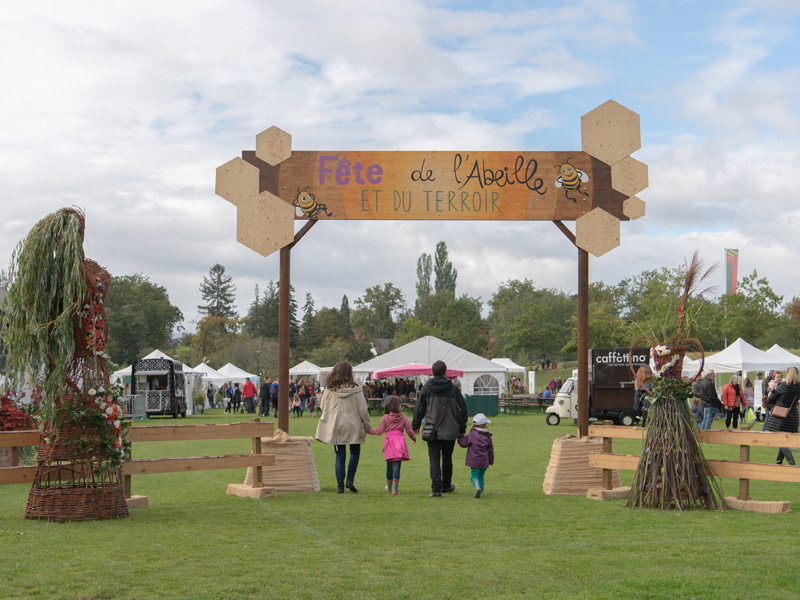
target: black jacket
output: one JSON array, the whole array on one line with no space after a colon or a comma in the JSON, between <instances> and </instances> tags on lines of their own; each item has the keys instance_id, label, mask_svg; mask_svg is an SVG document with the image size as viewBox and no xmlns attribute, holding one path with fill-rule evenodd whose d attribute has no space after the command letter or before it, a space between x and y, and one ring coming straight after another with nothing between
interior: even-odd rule
<instances>
[{"instance_id":1,"label":"black jacket","mask_svg":"<svg viewBox=\"0 0 800 600\"><path fill-rule=\"evenodd\" d=\"M722 404L718 396L715 385L714 380L704 377L701 386L701 399L703 407L721 408Z\"/></svg>"},{"instance_id":2,"label":"black jacket","mask_svg":"<svg viewBox=\"0 0 800 600\"><path fill-rule=\"evenodd\" d=\"M460 390L450 380L443 376L435 376L426 382L417 398L413 416L412 429L419 430L424 417L428 423L436 424L441 419L437 432L437 440L456 440L462 434L466 433L468 417L467 407ZM448 411L442 416L442 410Z\"/></svg>"},{"instance_id":3,"label":"black jacket","mask_svg":"<svg viewBox=\"0 0 800 600\"><path fill-rule=\"evenodd\" d=\"M265 382L263 382L260 387L259 394L260 399L268 399L270 395L270 385Z\"/></svg>"}]
</instances>

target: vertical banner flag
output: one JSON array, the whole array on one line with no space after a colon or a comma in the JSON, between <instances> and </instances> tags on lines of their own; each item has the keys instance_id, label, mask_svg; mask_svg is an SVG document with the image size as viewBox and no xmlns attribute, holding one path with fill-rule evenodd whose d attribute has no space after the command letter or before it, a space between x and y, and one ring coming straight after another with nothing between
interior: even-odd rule
<instances>
[{"instance_id":1,"label":"vertical banner flag","mask_svg":"<svg viewBox=\"0 0 800 600\"><path fill-rule=\"evenodd\" d=\"M738 267L739 249L726 249L726 292L728 295L737 293L737 279Z\"/></svg>"}]
</instances>

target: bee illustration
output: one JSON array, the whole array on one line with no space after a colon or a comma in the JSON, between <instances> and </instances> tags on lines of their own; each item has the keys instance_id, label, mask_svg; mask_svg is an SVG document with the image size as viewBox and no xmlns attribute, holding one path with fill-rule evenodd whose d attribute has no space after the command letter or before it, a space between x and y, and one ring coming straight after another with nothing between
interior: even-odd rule
<instances>
[{"instance_id":1,"label":"bee illustration","mask_svg":"<svg viewBox=\"0 0 800 600\"><path fill-rule=\"evenodd\" d=\"M306 189L302 191L298 187L298 196L292 203L296 208L296 214L298 217L305 216L311 219L317 219L320 212L324 212L328 217L332 216L332 213L328 212L326 205L317 203L313 194L312 194Z\"/></svg>"},{"instance_id":2,"label":"bee illustration","mask_svg":"<svg viewBox=\"0 0 800 600\"><path fill-rule=\"evenodd\" d=\"M590 181L588 175L584 172L576 168L570 164L568 158L567 162L561 165L555 165L555 168L560 169L560 174L556 180L556 187L564 187L566 198L571 200L577 204L577 200L569 195L570 191L576 191L580 193L580 184ZM584 187L583 195L589 196Z\"/></svg>"}]
</instances>

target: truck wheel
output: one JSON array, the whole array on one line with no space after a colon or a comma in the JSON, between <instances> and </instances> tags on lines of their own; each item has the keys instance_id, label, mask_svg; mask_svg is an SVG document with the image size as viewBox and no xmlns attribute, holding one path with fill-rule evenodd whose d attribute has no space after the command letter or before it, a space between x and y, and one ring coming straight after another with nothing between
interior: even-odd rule
<instances>
[{"instance_id":1,"label":"truck wheel","mask_svg":"<svg viewBox=\"0 0 800 600\"><path fill-rule=\"evenodd\" d=\"M620 415L619 420L620 424L624 426L631 426L635 424L636 418L635 414L629 411L625 411Z\"/></svg>"},{"instance_id":2,"label":"truck wheel","mask_svg":"<svg viewBox=\"0 0 800 600\"><path fill-rule=\"evenodd\" d=\"M554 413L548 413L546 417L546 421L548 425L555 426L559 425L560 419L559 415L558 415Z\"/></svg>"}]
</instances>

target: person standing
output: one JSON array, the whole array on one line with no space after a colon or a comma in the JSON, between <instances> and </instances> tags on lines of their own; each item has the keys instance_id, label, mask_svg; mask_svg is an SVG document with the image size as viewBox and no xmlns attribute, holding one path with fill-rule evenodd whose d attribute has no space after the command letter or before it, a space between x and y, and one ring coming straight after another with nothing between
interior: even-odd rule
<instances>
[{"instance_id":1,"label":"person standing","mask_svg":"<svg viewBox=\"0 0 800 600\"><path fill-rule=\"evenodd\" d=\"M722 400L725 412L726 420L726 429L730 430L731 422L734 429L738 429L738 422L741 411L747 408L747 401L743 393L737 375L732 375L728 384L724 385L722 391Z\"/></svg>"},{"instance_id":2,"label":"person standing","mask_svg":"<svg viewBox=\"0 0 800 600\"><path fill-rule=\"evenodd\" d=\"M419 435L419 430L424 417L426 424L433 424L436 432L436 440L427 441L430 467L431 491L430 497L441 497L441 493L448 493L455 490L455 486L452 482L452 455L456 439L465 434L468 417L467 407L460 390L445 375L448 366L440 359L432 365L433 377L425 383L419 395L414 409L412 425L415 435Z\"/></svg>"},{"instance_id":3,"label":"person standing","mask_svg":"<svg viewBox=\"0 0 800 600\"><path fill-rule=\"evenodd\" d=\"M233 390L233 413L239 413L242 400L242 394L238 382L235 382Z\"/></svg>"},{"instance_id":4,"label":"person standing","mask_svg":"<svg viewBox=\"0 0 800 600\"><path fill-rule=\"evenodd\" d=\"M715 378L715 370L708 370L700 386L701 400L704 411L704 417L703 422L700 427L701 430L711 430L714 419L721 404L716 390L714 378Z\"/></svg>"},{"instance_id":5,"label":"person standing","mask_svg":"<svg viewBox=\"0 0 800 600\"><path fill-rule=\"evenodd\" d=\"M269 417L270 395L270 378L265 378L260 387L259 394L260 403L259 410L259 417Z\"/></svg>"},{"instance_id":6,"label":"person standing","mask_svg":"<svg viewBox=\"0 0 800 600\"><path fill-rule=\"evenodd\" d=\"M465 464L471 468L471 481L475 490L475 498L480 498L485 491L485 472L489 466L494 465L494 451L491 433L487 427L491 422L484 414L478 413L473 418L473 427L468 435L459 437L458 442L460 447L467 448Z\"/></svg>"},{"instance_id":7,"label":"person standing","mask_svg":"<svg viewBox=\"0 0 800 600\"><path fill-rule=\"evenodd\" d=\"M297 394L298 393L300 401L299 415L301 418L306 408L306 404L308 397L308 390L307 381L305 377L299 381Z\"/></svg>"},{"instance_id":8,"label":"person standing","mask_svg":"<svg viewBox=\"0 0 800 600\"><path fill-rule=\"evenodd\" d=\"M272 383L270 387L270 401L272 406L274 417L277 418L278 414L278 400L279 380L277 377Z\"/></svg>"},{"instance_id":9,"label":"person standing","mask_svg":"<svg viewBox=\"0 0 800 600\"><path fill-rule=\"evenodd\" d=\"M770 412L765 423L766 431L779 432L797 433L800 420L800 414L798 410L798 400L800 400L800 384L798 380L798 369L791 366L787 371L786 378L775 385L768 397L767 402ZM788 447L780 447L776 460L776 464L781 465L785 456L790 465L794 466L795 462L792 452ZM788 415L783 418L774 415L774 409L778 407L789 408Z\"/></svg>"},{"instance_id":10,"label":"person standing","mask_svg":"<svg viewBox=\"0 0 800 600\"><path fill-rule=\"evenodd\" d=\"M227 401L227 405L224 412L226 414L231 414L233 409L232 410L234 399L234 392L229 381L225 386L225 391L224 396Z\"/></svg>"},{"instance_id":11,"label":"person standing","mask_svg":"<svg viewBox=\"0 0 800 600\"><path fill-rule=\"evenodd\" d=\"M255 412L255 398L257 391L255 386L252 381L248 378L245 382L243 386L242 394L244 398L245 408L246 412L250 414Z\"/></svg>"},{"instance_id":12,"label":"person standing","mask_svg":"<svg viewBox=\"0 0 800 600\"><path fill-rule=\"evenodd\" d=\"M213 383L209 383L209 386L206 393L210 408L213 409L215 408L216 390Z\"/></svg>"},{"instance_id":13,"label":"person standing","mask_svg":"<svg viewBox=\"0 0 800 600\"><path fill-rule=\"evenodd\" d=\"M326 379L324 392L319 407L321 414L315 436L317 440L334 446L335 456L335 472L338 493L343 493L345 487L354 493L358 491L353 484L359 462L361 446L365 441L367 432L371 427L366 399L360 386L354 381L352 365L345 360L336 364ZM350 449L350 459L345 473L346 452L348 445Z\"/></svg>"}]
</instances>

